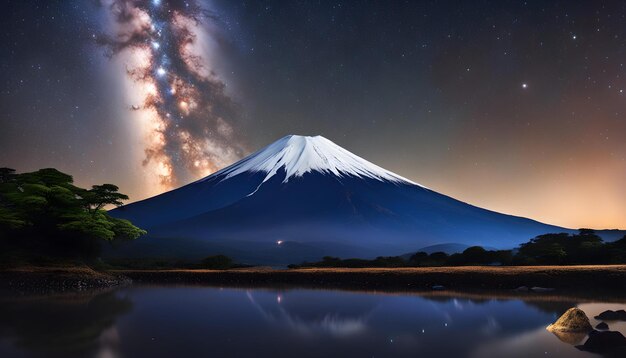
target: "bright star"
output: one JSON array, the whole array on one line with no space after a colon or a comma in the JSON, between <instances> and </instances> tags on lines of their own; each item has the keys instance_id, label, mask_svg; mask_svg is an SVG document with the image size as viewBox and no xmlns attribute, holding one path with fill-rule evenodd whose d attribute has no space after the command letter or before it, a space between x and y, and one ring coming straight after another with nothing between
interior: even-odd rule
<instances>
[{"instance_id":1,"label":"bright star","mask_svg":"<svg viewBox=\"0 0 626 358\"><path fill-rule=\"evenodd\" d=\"M164 76L166 74L166 70L164 68L160 67L157 70L157 74L160 76Z\"/></svg>"},{"instance_id":2,"label":"bright star","mask_svg":"<svg viewBox=\"0 0 626 358\"><path fill-rule=\"evenodd\" d=\"M577 36L576 35L572 35L572 39L575 40L577 39Z\"/></svg>"},{"instance_id":3,"label":"bright star","mask_svg":"<svg viewBox=\"0 0 626 358\"><path fill-rule=\"evenodd\" d=\"M522 86L523 89L529 88L528 87L527 83L523 83Z\"/></svg>"},{"instance_id":4,"label":"bright star","mask_svg":"<svg viewBox=\"0 0 626 358\"><path fill-rule=\"evenodd\" d=\"M157 42L152 42L152 46L154 49L158 49L160 48L160 44Z\"/></svg>"}]
</instances>

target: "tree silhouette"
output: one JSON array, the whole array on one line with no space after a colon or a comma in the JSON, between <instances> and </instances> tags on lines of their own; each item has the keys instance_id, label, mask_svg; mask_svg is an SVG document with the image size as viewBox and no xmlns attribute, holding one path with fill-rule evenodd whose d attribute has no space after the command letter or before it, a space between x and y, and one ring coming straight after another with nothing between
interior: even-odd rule
<instances>
[{"instance_id":1,"label":"tree silhouette","mask_svg":"<svg viewBox=\"0 0 626 358\"><path fill-rule=\"evenodd\" d=\"M118 192L119 188L112 184L103 184L101 185L94 185L91 190L86 191L82 194L83 200L88 209L92 214L95 213L107 205L113 205L118 207L123 205L123 201L130 198L126 195Z\"/></svg>"},{"instance_id":2,"label":"tree silhouette","mask_svg":"<svg viewBox=\"0 0 626 358\"><path fill-rule=\"evenodd\" d=\"M40 169L34 172L17 174L11 168L0 168L0 246L5 256L14 251L30 254L60 256L94 256L99 250L98 240L132 240L146 233L128 221L111 217L103 208L107 205L121 205L123 200L127 200L128 196L118 192L118 187L111 184L95 185L89 190L74 186L72 176L51 168Z\"/></svg>"}]
</instances>

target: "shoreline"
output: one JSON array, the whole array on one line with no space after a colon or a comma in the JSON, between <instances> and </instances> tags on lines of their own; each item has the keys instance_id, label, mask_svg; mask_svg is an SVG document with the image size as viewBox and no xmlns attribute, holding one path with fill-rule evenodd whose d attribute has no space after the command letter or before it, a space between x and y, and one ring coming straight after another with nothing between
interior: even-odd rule
<instances>
[{"instance_id":1,"label":"shoreline","mask_svg":"<svg viewBox=\"0 0 626 358\"><path fill-rule=\"evenodd\" d=\"M0 290L35 293L76 291L124 286L129 284L192 285L249 287L341 289L364 291L448 291L495 291L500 292L559 294L569 292L582 293L586 296L606 294L610 296L626 297L626 265L595 265L591 266L532 266L492 267L476 266L454 267L394 268L311 268L280 270L264 268L247 268L224 270L171 269L165 270L111 270L100 272L85 266L77 267L26 267L0 270ZM518 289L525 286L528 290Z\"/></svg>"},{"instance_id":2,"label":"shoreline","mask_svg":"<svg viewBox=\"0 0 626 358\"><path fill-rule=\"evenodd\" d=\"M4 269L0 270L0 292L5 291L23 294L41 294L67 292L78 292L90 290L99 290L119 287L131 284L132 280L123 275L107 272L102 272L96 271L86 266L51 266L47 267L33 266L27 266L18 268Z\"/></svg>"},{"instance_id":3,"label":"shoreline","mask_svg":"<svg viewBox=\"0 0 626 358\"><path fill-rule=\"evenodd\" d=\"M247 269L223 270L118 270L113 272L129 277L133 282L168 284L222 284L238 286L272 286L281 285L288 286L351 289L388 290L431 290L440 286L447 289L513 290L524 286L530 288L534 287L570 291L591 289L595 292L623 292L626 296L626 265L596 265L592 266L542 266L496 267L471 266L461 267L389 268L309 268L282 270L251 268Z\"/></svg>"}]
</instances>

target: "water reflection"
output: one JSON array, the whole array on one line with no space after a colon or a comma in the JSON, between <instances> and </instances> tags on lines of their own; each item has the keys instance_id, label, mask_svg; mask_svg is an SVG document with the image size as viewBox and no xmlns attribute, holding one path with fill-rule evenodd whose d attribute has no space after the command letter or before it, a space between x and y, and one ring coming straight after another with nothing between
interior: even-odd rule
<instances>
[{"instance_id":1,"label":"water reflection","mask_svg":"<svg viewBox=\"0 0 626 358\"><path fill-rule=\"evenodd\" d=\"M251 304L257 309L259 314L268 324L283 325L302 334L324 333L337 336L344 336L356 334L365 330L369 313L376 307L378 300L372 295L359 300L351 300L349 296L335 293L321 296L314 300L309 300L305 292L297 291L276 294L276 301L272 300L273 296L249 290L245 292Z\"/></svg>"},{"instance_id":2,"label":"water reflection","mask_svg":"<svg viewBox=\"0 0 626 358\"><path fill-rule=\"evenodd\" d=\"M363 356L386 357L480 357L553 355L563 357L592 356L573 348L574 340L567 338L560 340L544 328L569 308L577 305L576 300L539 297L496 299L487 296L384 294L314 290L225 289L205 287L131 287L114 292L89 296L81 295L40 298L2 298L0 310L0 356L125 356L205 356L209 355L271 357ZM606 309L619 309L626 305L580 304L590 317ZM610 329L623 331L626 327L616 323Z\"/></svg>"},{"instance_id":3,"label":"water reflection","mask_svg":"<svg viewBox=\"0 0 626 358\"><path fill-rule=\"evenodd\" d=\"M76 294L49 296L19 297L5 297L0 300L0 336L14 348L19 351L63 357L70 355L82 356L96 354L101 348L109 349L119 340L114 326L117 316L131 311L132 305L131 300L110 292L98 294ZM8 352L1 354L4 350L0 350L0 356L10 356Z\"/></svg>"}]
</instances>

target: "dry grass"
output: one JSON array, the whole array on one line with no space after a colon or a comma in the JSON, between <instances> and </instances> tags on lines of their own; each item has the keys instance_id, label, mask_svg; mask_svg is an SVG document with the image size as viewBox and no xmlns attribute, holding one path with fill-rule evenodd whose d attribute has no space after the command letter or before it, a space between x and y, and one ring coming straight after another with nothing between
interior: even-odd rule
<instances>
[{"instance_id":1,"label":"dry grass","mask_svg":"<svg viewBox=\"0 0 626 358\"><path fill-rule=\"evenodd\" d=\"M265 268L247 268L232 270L126 270L114 271L139 282L214 285L247 286L265 286L335 288L357 290L392 291L430 290L434 286L442 285L448 290L511 290L522 286L533 287L558 288L559 292L587 290L592 289L595 294L605 291L612 295L618 292L626 293L626 265L600 265L598 266L535 266L513 267L482 267L478 266L456 267L402 268L307 268L284 270L276 270Z\"/></svg>"},{"instance_id":2,"label":"dry grass","mask_svg":"<svg viewBox=\"0 0 626 358\"><path fill-rule=\"evenodd\" d=\"M357 272L380 273L386 273L390 272L397 273L413 274L426 273L454 273L458 274L471 273L487 273L497 275L514 275L524 273L559 273L564 272L568 273L575 272L603 272L605 271L626 273L626 265L582 265L578 266L469 266L447 267L428 267L406 268L306 268L290 270L300 272Z\"/></svg>"},{"instance_id":3,"label":"dry grass","mask_svg":"<svg viewBox=\"0 0 626 358\"><path fill-rule=\"evenodd\" d=\"M156 270L152 269L144 270L116 270L120 272L140 271L145 272L228 272L251 273L282 273L286 272L297 273L360 273L379 274L383 273L404 274L439 273L470 274L481 273L497 275L514 275L528 273L592 273L603 272L622 273L626 274L626 265L579 265L575 266L465 266L443 267L421 267L399 268L303 268L284 270L279 270L266 267L256 267L225 270L193 269L176 269Z\"/></svg>"}]
</instances>

